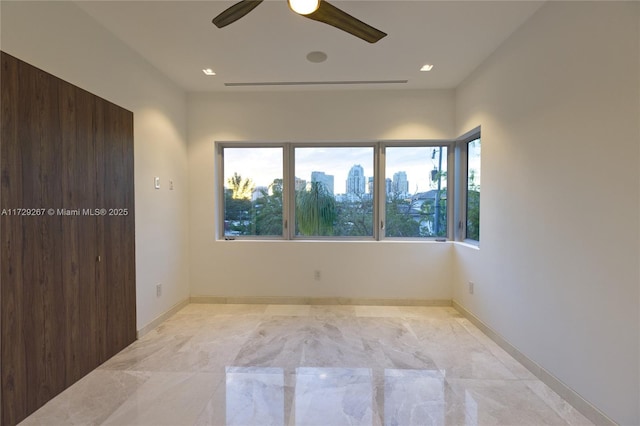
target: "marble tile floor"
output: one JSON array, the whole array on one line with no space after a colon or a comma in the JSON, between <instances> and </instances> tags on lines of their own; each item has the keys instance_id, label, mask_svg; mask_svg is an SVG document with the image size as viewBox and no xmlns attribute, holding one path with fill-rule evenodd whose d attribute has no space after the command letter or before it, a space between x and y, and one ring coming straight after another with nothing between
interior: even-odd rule
<instances>
[{"instance_id":1,"label":"marble tile floor","mask_svg":"<svg viewBox=\"0 0 640 426\"><path fill-rule=\"evenodd\" d=\"M369 426L484 425L585 425L592 424L451 307L314 306L190 304L152 331L122 351L27 418L21 425L116 425L313 426L365 425Z\"/></svg>"}]
</instances>

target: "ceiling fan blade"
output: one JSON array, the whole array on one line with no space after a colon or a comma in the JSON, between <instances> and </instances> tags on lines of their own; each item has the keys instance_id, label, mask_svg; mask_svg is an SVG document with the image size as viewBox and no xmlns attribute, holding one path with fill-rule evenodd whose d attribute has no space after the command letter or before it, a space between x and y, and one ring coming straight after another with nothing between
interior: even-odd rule
<instances>
[{"instance_id":1,"label":"ceiling fan blade","mask_svg":"<svg viewBox=\"0 0 640 426\"><path fill-rule=\"evenodd\" d=\"M370 43L375 43L387 35L387 34L361 21L338 8L323 0L321 0L318 9L314 12L303 16L335 27L349 33Z\"/></svg>"},{"instance_id":2,"label":"ceiling fan blade","mask_svg":"<svg viewBox=\"0 0 640 426\"><path fill-rule=\"evenodd\" d=\"M234 22L243 17L250 12L260 4L264 0L243 0L228 8L218 15L212 21L218 28L222 28Z\"/></svg>"}]
</instances>

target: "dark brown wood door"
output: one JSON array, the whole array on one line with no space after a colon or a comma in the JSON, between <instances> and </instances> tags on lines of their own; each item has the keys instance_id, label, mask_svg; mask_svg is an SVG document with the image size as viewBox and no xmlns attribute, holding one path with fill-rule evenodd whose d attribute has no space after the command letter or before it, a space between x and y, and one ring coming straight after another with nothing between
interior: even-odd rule
<instances>
[{"instance_id":1,"label":"dark brown wood door","mask_svg":"<svg viewBox=\"0 0 640 426\"><path fill-rule=\"evenodd\" d=\"M3 52L1 75L1 154L0 233L1 248L0 315L1 342L0 359L2 426L15 424L123 348L135 340L135 273L133 151L133 114L109 102L27 64Z\"/></svg>"}]
</instances>

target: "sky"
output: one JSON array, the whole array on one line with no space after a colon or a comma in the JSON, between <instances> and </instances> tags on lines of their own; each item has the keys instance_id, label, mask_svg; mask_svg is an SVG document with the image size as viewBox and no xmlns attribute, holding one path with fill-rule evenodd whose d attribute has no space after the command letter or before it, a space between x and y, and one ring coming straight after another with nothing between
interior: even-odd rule
<instances>
[{"instance_id":1,"label":"sky","mask_svg":"<svg viewBox=\"0 0 640 426\"><path fill-rule=\"evenodd\" d=\"M325 174L334 176L334 194L342 194L346 192L346 182L350 169L355 165L363 166L365 177L373 176L373 153L374 151L372 147L339 148L335 147L322 147L320 148L296 148L295 153L295 175L299 178L304 179L309 183L311 180L311 171L317 171L324 172Z\"/></svg>"},{"instance_id":2,"label":"sky","mask_svg":"<svg viewBox=\"0 0 640 426\"><path fill-rule=\"evenodd\" d=\"M318 171L334 176L334 194L341 194L345 192L347 175L353 165L361 165L367 178L373 176L374 149L370 147L296 147L295 152L295 176L310 182L312 171ZM282 179L283 161L283 149L278 147L266 147L262 148L224 148L224 182L236 172L243 177L251 178L256 186L268 187L275 179ZM410 193L425 192L436 187L431 180L431 170L438 167L440 155L438 147L386 147L386 178L393 178L393 174L399 171L405 171L408 177ZM479 169L479 150L469 148L469 166ZM447 171L447 150L444 146L442 154L442 170ZM479 184L479 170L476 174L476 183Z\"/></svg>"}]
</instances>

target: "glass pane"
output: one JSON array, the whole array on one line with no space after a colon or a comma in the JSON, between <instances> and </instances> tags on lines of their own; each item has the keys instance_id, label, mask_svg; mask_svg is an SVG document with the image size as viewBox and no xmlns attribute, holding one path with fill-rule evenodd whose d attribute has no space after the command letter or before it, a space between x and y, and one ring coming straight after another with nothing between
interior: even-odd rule
<instances>
[{"instance_id":1,"label":"glass pane","mask_svg":"<svg viewBox=\"0 0 640 426\"><path fill-rule=\"evenodd\" d=\"M296 198L295 202L296 216L295 236L339 236L352 237L373 236L373 176L374 152L373 147L304 147L295 149L295 182Z\"/></svg>"},{"instance_id":2,"label":"glass pane","mask_svg":"<svg viewBox=\"0 0 640 426\"><path fill-rule=\"evenodd\" d=\"M481 165L481 140L477 139L468 143L467 196L466 238L478 241L480 240L480 189L481 177L480 173Z\"/></svg>"},{"instance_id":3,"label":"glass pane","mask_svg":"<svg viewBox=\"0 0 640 426\"><path fill-rule=\"evenodd\" d=\"M447 147L443 146L435 147L386 147L386 167L385 174L386 178L385 235L389 237L447 237Z\"/></svg>"},{"instance_id":4,"label":"glass pane","mask_svg":"<svg viewBox=\"0 0 640 426\"><path fill-rule=\"evenodd\" d=\"M223 152L224 170L224 236L282 236L283 232L283 203L283 150L279 147L267 148L224 148Z\"/></svg>"}]
</instances>

